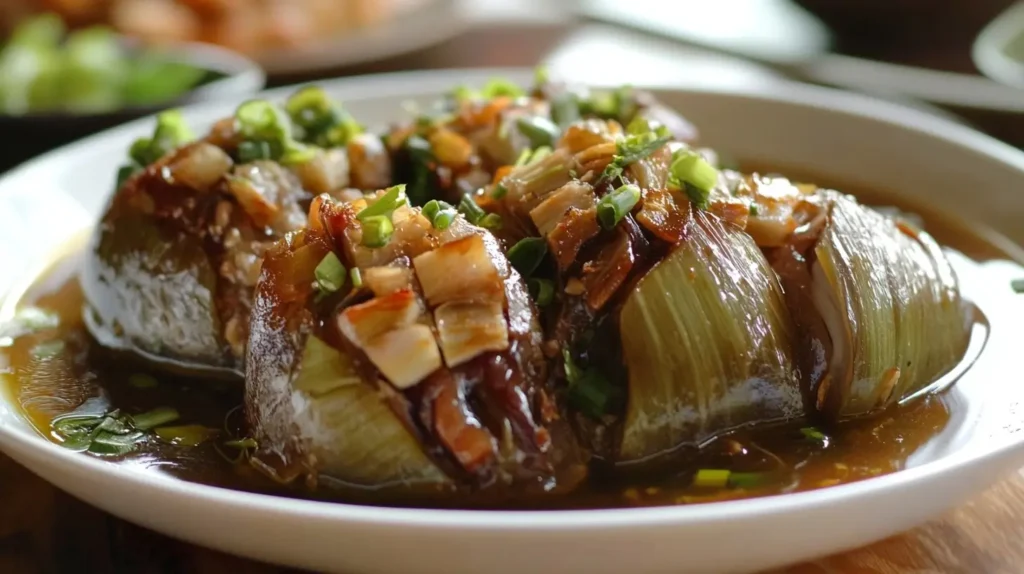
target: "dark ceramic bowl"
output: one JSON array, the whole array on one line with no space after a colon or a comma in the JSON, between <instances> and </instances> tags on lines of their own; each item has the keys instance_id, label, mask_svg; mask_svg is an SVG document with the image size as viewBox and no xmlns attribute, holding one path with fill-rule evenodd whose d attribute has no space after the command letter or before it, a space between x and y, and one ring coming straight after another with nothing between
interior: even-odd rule
<instances>
[{"instance_id":1,"label":"dark ceramic bowl","mask_svg":"<svg viewBox=\"0 0 1024 574\"><path fill-rule=\"evenodd\" d=\"M206 71L205 76L196 87L177 98L157 105L129 107L109 112L89 114L59 113L33 113L21 115L0 114L0 132L16 139L3 146L3 152L0 156L0 172L50 149L99 131L165 109L213 99L241 99L262 90L266 79L263 70L254 62L239 54L213 45L182 43L168 47L162 52L169 60L187 64ZM136 49L131 41L125 41L126 50Z\"/></svg>"}]
</instances>

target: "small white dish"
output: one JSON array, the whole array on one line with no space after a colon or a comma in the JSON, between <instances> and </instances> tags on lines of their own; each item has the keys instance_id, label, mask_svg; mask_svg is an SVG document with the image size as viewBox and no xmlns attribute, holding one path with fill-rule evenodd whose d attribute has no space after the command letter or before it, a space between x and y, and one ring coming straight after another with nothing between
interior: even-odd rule
<instances>
[{"instance_id":1,"label":"small white dish","mask_svg":"<svg viewBox=\"0 0 1024 574\"><path fill-rule=\"evenodd\" d=\"M257 53L253 57L269 75L307 74L320 70L361 64L398 56L433 46L456 36L469 27L460 0L401 0L393 3L395 13L385 21L360 29L348 30L292 48L276 48Z\"/></svg>"},{"instance_id":2,"label":"small white dish","mask_svg":"<svg viewBox=\"0 0 1024 574\"><path fill-rule=\"evenodd\" d=\"M951 508L1024 463L1024 386L1017 359L1024 315L1024 296L1013 294L1009 281L1024 275L1016 264L992 262L965 278L963 288L989 318L990 336L969 377L953 387L954 417L938 439L914 455L909 469L866 481L810 492L751 500L662 508L542 512L450 511L369 507L298 500L219 489L84 456L52 444L28 426L9 397L0 397L0 447L14 459L66 491L113 514L174 537L261 560L315 570L343 572L464 573L582 572L601 573L746 572L779 566L859 546L901 532ZM1020 245L1024 240L1019 214L1024 212L1024 153L942 118L856 95L761 78L752 82L704 83L656 90L663 100L697 123L707 144L758 162L809 168L838 180L894 191L982 223ZM140 120L44 155L0 178L0 277L0 292L10 294L0 307L0 321L10 317L20 285L65 242L93 223L112 188L115 171L132 139L151 130L151 120ZM460 70L355 78L323 83L355 115L373 126L394 120L404 100L427 101L458 83L479 84L496 74L528 82L528 71ZM236 101L190 107L184 115L197 129L232 112ZM1024 260L1014 242L1004 247ZM279 99L289 90L267 93Z\"/></svg>"}]
</instances>

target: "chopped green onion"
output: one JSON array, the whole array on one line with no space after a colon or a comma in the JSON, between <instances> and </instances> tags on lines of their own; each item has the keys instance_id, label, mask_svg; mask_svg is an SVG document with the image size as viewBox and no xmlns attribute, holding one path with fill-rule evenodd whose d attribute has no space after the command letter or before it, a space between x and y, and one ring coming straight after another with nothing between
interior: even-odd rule
<instances>
[{"instance_id":1,"label":"chopped green onion","mask_svg":"<svg viewBox=\"0 0 1024 574\"><path fill-rule=\"evenodd\" d=\"M422 213L431 223L434 228L440 230L446 229L457 214L455 208L446 202L437 200L431 200L425 204L422 209Z\"/></svg>"},{"instance_id":2,"label":"chopped green onion","mask_svg":"<svg viewBox=\"0 0 1024 574\"><path fill-rule=\"evenodd\" d=\"M576 98L572 93L565 92L553 98L551 102L551 116L553 121L563 129L567 127L580 119L580 108Z\"/></svg>"},{"instance_id":3,"label":"chopped green onion","mask_svg":"<svg viewBox=\"0 0 1024 574\"><path fill-rule=\"evenodd\" d=\"M805 427L800 429L801 433L807 438L811 440L819 442L827 446L829 440L827 436L819 430L813 427Z\"/></svg>"},{"instance_id":4,"label":"chopped green onion","mask_svg":"<svg viewBox=\"0 0 1024 574\"><path fill-rule=\"evenodd\" d=\"M637 115L627 126L627 134L632 135L641 135L649 133L653 133L660 138L672 138L671 132L666 126L659 122L645 117L641 115Z\"/></svg>"},{"instance_id":5,"label":"chopped green onion","mask_svg":"<svg viewBox=\"0 0 1024 574\"><path fill-rule=\"evenodd\" d=\"M38 360L49 359L57 356L65 349L65 343L60 340L53 340L37 344L30 351L32 357Z\"/></svg>"},{"instance_id":6,"label":"chopped green onion","mask_svg":"<svg viewBox=\"0 0 1024 574\"><path fill-rule=\"evenodd\" d=\"M607 379L599 374L596 370L587 369L578 381L568 389L568 397L573 406L585 414L593 418L599 418L607 412L613 389Z\"/></svg>"},{"instance_id":7,"label":"chopped green onion","mask_svg":"<svg viewBox=\"0 0 1024 574\"><path fill-rule=\"evenodd\" d=\"M680 149L673 153L670 168L670 184L684 189L694 204L700 208L706 208L711 191L717 183L719 174L717 170L700 154L686 149Z\"/></svg>"},{"instance_id":8,"label":"chopped green onion","mask_svg":"<svg viewBox=\"0 0 1024 574\"><path fill-rule=\"evenodd\" d=\"M607 166L602 174L602 179L611 180L619 177L627 166L651 155L667 143L671 139L665 136L659 137L652 132L640 135L630 135L617 144L617 154L613 157L613 161Z\"/></svg>"},{"instance_id":9,"label":"chopped green onion","mask_svg":"<svg viewBox=\"0 0 1024 574\"><path fill-rule=\"evenodd\" d=\"M725 488L728 484L730 474L730 470L718 469L699 469L695 475L692 484L697 487L714 488Z\"/></svg>"},{"instance_id":10,"label":"chopped green onion","mask_svg":"<svg viewBox=\"0 0 1024 574\"><path fill-rule=\"evenodd\" d=\"M470 223L477 225L488 213L484 210L476 203L471 194L466 194L461 199L458 206L458 211L463 214Z\"/></svg>"},{"instance_id":11,"label":"chopped green onion","mask_svg":"<svg viewBox=\"0 0 1024 574\"><path fill-rule=\"evenodd\" d=\"M762 486L770 481L771 477L770 473L758 472L730 472L727 485L738 488L753 488Z\"/></svg>"},{"instance_id":12,"label":"chopped green onion","mask_svg":"<svg viewBox=\"0 0 1024 574\"><path fill-rule=\"evenodd\" d=\"M236 109L235 116L238 130L244 139L252 139L271 142L277 142L283 145L285 141L292 139L291 127L288 119L283 112L270 102L265 100L250 100L242 104Z\"/></svg>"},{"instance_id":13,"label":"chopped green onion","mask_svg":"<svg viewBox=\"0 0 1024 574\"><path fill-rule=\"evenodd\" d=\"M326 293L333 293L341 289L345 281L347 271L344 265L333 251L326 254L316 267L314 274L317 285L321 292Z\"/></svg>"},{"instance_id":14,"label":"chopped green onion","mask_svg":"<svg viewBox=\"0 0 1024 574\"><path fill-rule=\"evenodd\" d=\"M353 284L353 287L357 289L362 287L363 283L361 275L361 272L358 267L355 267L350 270L350 277Z\"/></svg>"},{"instance_id":15,"label":"chopped green onion","mask_svg":"<svg viewBox=\"0 0 1024 574\"><path fill-rule=\"evenodd\" d=\"M547 84L550 80L550 75L549 70L547 66L542 64L535 67L534 72L534 82L535 86L539 87Z\"/></svg>"},{"instance_id":16,"label":"chopped green onion","mask_svg":"<svg viewBox=\"0 0 1024 574\"><path fill-rule=\"evenodd\" d=\"M1016 279L1011 281L1011 286L1012 290L1016 293L1024 293L1024 279Z\"/></svg>"},{"instance_id":17,"label":"chopped green onion","mask_svg":"<svg viewBox=\"0 0 1024 574\"><path fill-rule=\"evenodd\" d=\"M492 198L497 199L501 199L507 195L508 190L506 186L502 183L498 183L495 187L492 193Z\"/></svg>"},{"instance_id":18,"label":"chopped green onion","mask_svg":"<svg viewBox=\"0 0 1024 574\"><path fill-rule=\"evenodd\" d=\"M547 146L540 146L533 151L528 162L530 164L536 163L538 161L546 157L552 153L551 147Z\"/></svg>"},{"instance_id":19,"label":"chopped green onion","mask_svg":"<svg viewBox=\"0 0 1024 574\"><path fill-rule=\"evenodd\" d=\"M425 203L421 209L422 214L427 220L432 221L441 208L439 200L431 200Z\"/></svg>"},{"instance_id":20,"label":"chopped green onion","mask_svg":"<svg viewBox=\"0 0 1024 574\"><path fill-rule=\"evenodd\" d=\"M502 96L517 97L526 95L523 89L509 80L502 78L493 78L487 82L481 91L481 96L485 99L490 99Z\"/></svg>"},{"instance_id":21,"label":"chopped green onion","mask_svg":"<svg viewBox=\"0 0 1024 574\"><path fill-rule=\"evenodd\" d=\"M244 141L239 144L237 151L238 158L241 163L249 163L260 160L267 160L272 159L272 152L271 147L266 141Z\"/></svg>"},{"instance_id":22,"label":"chopped green onion","mask_svg":"<svg viewBox=\"0 0 1024 574\"><path fill-rule=\"evenodd\" d=\"M749 215L753 217L757 217L759 214L759 208L757 204L752 203L749 208Z\"/></svg>"},{"instance_id":23,"label":"chopped green onion","mask_svg":"<svg viewBox=\"0 0 1024 574\"><path fill-rule=\"evenodd\" d=\"M582 377L582 370L577 366L572 358L570 350L568 346L564 346L562 350L564 371L567 382L572 385L578 382Z\"/></svg>"},{"instance_id":24,"label":"chopped green onion","mask_svg":"<svg viewBox=\"0 0 1024 574\"><path fill-rule=\"evenodd\" d=\"M143 373L134 373L128 377L128 383L135 388L144 389L154 388L158 386L158 380L151 375Z\"/></svg>"},{"instance_id":25,"label":"chopped green onion","mask_svg":"<svg viewBox=\"0 0 1024 574\"><path fill-rule=\"evenodd\" d=\"M180 416L177 410L171 407L159 407L150 411L132 416L131 419L134 427L140 430L148 430L177 420Z\"/></svg>"},{"instance_id":26,"label":"chopped green onion","mask_svg":"<svg viewBox=\"0 0 1024 574\"><path fill-rule=\"evenodd\" d=\"M186 426L163 427L155 429L154 433L162 440L171 444L179 446L194 447L199 445L216 436L219 432L218 430L200 425L184 425Z\"/></svg>"},{"instance_id":27,"label":"chopped green onion","mask_svg":"<svg viewBox=\"0 0 1024 574\"><path fill-rule=\"evenodd\" d=\"M357 220L364 221L369 218L377 216L385 216L390 218L392 213L401 206L406 205L407 201L405 194L406 184L400 184L388 188L383 196L357 214Z\"/></svg>"},{"instance_id":28,"label":"chopped green onion","mask_svg":"<svg viewBox=\"0 0 1024 574\"><path fill-rule=\"evenodd\" d=\"M536 148L543 146L553 146L559 135L559 128L550 120L546 118L537 116L518 117L516 124L520 132L529 139L531 147Z\"/></svg>"},{"instance_id":29,"label":"chopped green onion","mask_svg":"<svg viewBox=\"0 0 1024 574\"><path fill-rule=\"evenodd\" d=\"M471 88L465 85L459 85L452 89L451 96L456 102L461 102L473 100L477 97L477 93Z\"/></svg>"},{"instance_id":30,"label":"chopped green onion","mask_svg":"<svg viewBox=\"0 0 1024 574\"><path fill-rule=\"evenodd\" d=\"M612 229L634 208L639 201L641 196L640 187L628 183L607 194L597 202L597 217L603 228Z\"/></svg>"},{"instance_id":31,"label":"chopped green onion","mask_svg":"<svg viewBox=\"0 0 1024 574\"><path fill-rule=\"evenodd\" d=\"M547 279L531 278L528 282L529 292L539 307L544 307L548 305L553 301L554 295L554 286L552 281Z\"/></svg>"},{"instance_id":32,"label":"chopped green onion","mask_svg":"<svg viewBox=\"0 0 1024 574\"><path fill-rule=\"evenodd\" d=\"M492 231L501 229L502 225L502 219L500 215L495 213L489 213L481 218L478 223L479 226Z\"/></svg>"},{"instance_id":33,"label":"chopped green onion","mask_svg":"<svg viewBox=\"0 0 1024 574\"><path fill-rule=\"evenodd\" d=\"M523 149L520 153L516 160L514 164L515 167L520 167L528 164L532 156L532 150L528 149Z\"/></svg>"},{"instance_id":34,"label":"chopped green onion","mask_svg":"<svg viewBox=\"0 0 1024 574\"><path fill-rule=\"evenodd\" d=\"M435 161L430 143L422 137L414 134L405 139L404 147L412 163L413 175L407 194L411 202L416 205L421 205L428 201L431 195L431 187L432 177L431 164Z\"/></svg>"},{"instance_id":35,"label":"chopped green onion","mask_svg":"<svg viewBox=\"0 0 1024 574\"><path fill-rule=\"evenodd\" d=\"M145 435L140 432L134 432L126 434L115 434L107 432L99 432L93 437L88 449L89 453L114 456L120 456L132 452L135 448L136 444L144 439Z\"/></svg>"},{"instance_id":36,"label":"chopped green onion","mask_svg":"<svg viewBox=\"0 0 1024 574\"><path fill-rule=\"evenodd\" d=\"M513 266L522 276L529 277L539 266L548 252L548 246L546 240L540 237L529 237L521 240L514 245L507 253L507 258Z\"/></svg>"},{"instance_id":37,"label":"chopped green onion","mask_svg":"<svg viewBox=\"0 0 1024 574\"><path fill-rule=\"evenodd\" d=\"M447 229L455 218L458 212L453 208L449 207L438 212L436 216L433 218L432 223L433 227L439 230Z\"/></svg>"},{"instance_id":38,"label":"chopped green onion","mask_svg":"<svg viewBox=\"0 0 1024 574\"><path fill-rule=\"evenodd\" d=\"M393 224L388 216L378 215L365 218L362 221L362 245L371 248L379 248L387 245L394 231Z\"/></svg>"},{"instance_id":39,"label":"chopped green onion","mask_svg":"<svg viewBox=\"0 0 1024 574\"><path fill-rule=\"evenodd\" d=\"M285 105L285 109L292 122L301 129L303 141L325 147L336 147L345 145L351 138L362 132L362 127L336 102L332 100L322 88L315 86L309 86L299 90L288 99Z\"/></svg>"},{"instance_id":40,"label":"chopped green onion","mask_svg":"<svg viewBox=\"0 0 1024 574\"><path fill-rule=\"evenodd\" d=\"M254 449L258 448L258 444L256 440L251 438L244 438L242 439L238 439L225 442L224 446L232 448L243 449Z\"/></svg>"},{"instance_id":41,"label":"chopped green onion","mask_svg":"<svg viewBox=\"0 0 1024 574\"><path fill-rule=\"evenodd\" d=\"M141 171L140 166L132 160L132 163L122 166L118 171L116 175L116 185L115 190L119 190L132 176Z\"/></svg>"},{"instance_id":42,"label":"chopped green onion","mask_svg":"<svg viewBox=\"0 0 1024 574\"><path fill-rule=\"evenodd\" d=\"M185 122L179 111L171 109L158 114L156 126L152 138L138 138L132 145L129 151L129 157L140 166L146 166L152 164L171 151L194 139L194 135Z\"/></svg>"}]
</instances>

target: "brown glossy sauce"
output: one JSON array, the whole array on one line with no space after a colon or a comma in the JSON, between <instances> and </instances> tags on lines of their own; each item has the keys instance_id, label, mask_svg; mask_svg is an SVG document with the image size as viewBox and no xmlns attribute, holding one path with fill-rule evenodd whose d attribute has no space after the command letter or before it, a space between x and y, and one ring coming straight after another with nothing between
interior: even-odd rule
<instances>
[{"instance_id":1,"label":"brown glossy sauce","mask_svg":"<svg viewBox=\"0 0 1024 574\"><path fill-rule=\"evenodd\" d=\"M0 371L10 387L5 389L40 433L51 437L50 425L54 417L79 409L94 409L101 413L117 407L128 413L138 413L161 406L174 406L182 416L174 425L198 424L219 430L219 436L196 447L174 446L152 438L126 457L110 459L112 463L129 465L141 470L168 474L185 480L246 491L369 504L442 507L460 507L462 500L440 501L322 485L314 491L303 485L278 485L255 471L247 463L228 460L239 453L223 447L224 441L241 436L241 384L174 376L152 370L124 355L115 356L92 343L81 322L83 297L76 278L80 258L74 254L60 261L27 292L20 303L52 311L60 317L59 326L29 334L0 339ZM515 509L560 508L597 508L684 504L803 491L866 479L906 468L910 456L945 430L957 405L945 395L937 393L871 418L847 422L829 434L827 442L808 439L797 424L737 433L709 444L687 468L650 476L609 479L596 472L587 485L572 494L547 501L513 505ZM913 210L925 217L927 229L942 241L977 260L1013 258L994 244L952 220L933 213ZM691 487L692 473L695 468L722 468L770 477L755 485L736 488ZM128 379L146 372L160 381L156 387L136 388ZM856 193L866 204L898 204L878 193ZM475 508L500 506L484 502Z\"/></svg>"}]
</instances>

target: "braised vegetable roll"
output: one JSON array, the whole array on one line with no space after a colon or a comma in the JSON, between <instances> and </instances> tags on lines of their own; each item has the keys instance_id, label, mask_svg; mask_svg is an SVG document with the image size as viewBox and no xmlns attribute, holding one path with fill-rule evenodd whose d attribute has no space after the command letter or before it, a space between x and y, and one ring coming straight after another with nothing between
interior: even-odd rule
<instances>
[{"instance_id":1,"label":"braised vegetable roll","mask_svg":"<svg viewBox=\"0 0 1024 574\"><path fill-rule=\"evenodd\" d=\"M584 457L576 445L548 383L540 326L524 281L512 267L489 232L470 224L452 209L410 208L402 185L347 204L322 196L312 203L308 228L289 234L269 251L257 286L247 364L246 411L248 424L260 447L254 459L256 466L279 480L327 478L362 487L427 489L442 492L470 490L541 494L572 489L585 475Z\"/></svg>"},{"instance_id":2,"label":"braised vegetable roll","mask_svg":"<svg viewBox=\"0 0 1024 574\"><path fill-rule=\"evenodd\" d=\"M519 230L508 256L530 279L539 302L547 306L549 344L559 348L552 371L575 414L577 430L600 458L620 464L647 461L701 444L743 425L793 420L803 415L803 402L793 348L795 334L779 280L753 239L725 217L740 206L711 206L712 197L728 197L728 181L707 158L678 140L658 121L635 120L625 129L616 121L591 118L571 124L551 151L536 153L477 198L481 206L497 206L509 228Z\"/></svg>"},{"instance_id":3,"label":"braised vegetable roll","mask_svg":"<svg viewBox=\"0 0 1024 574\"><path fill-rule=\"evenodd\" d=\"M379 139L369 144L352 120L318 89L305 89L294 95L283 109L263 100L247 102L231 117L217 123L205 138L192 142L193 137L176 111L160 115L153 137L137 141L131 148L130 161L120 172L118 188L94 233L82 280L88 303L85 316L91 332L105 346L132 351L159 363L238 376L242 372L252 294L265 250L283 235L304 225L310 200L318 193L361 195L352 186L380 187L390 183L390 161Z\"/></svg>"},{"instance_id":4,"label":"braised vegetable roll","mask_svg":"<svg viewBox=\"0 0 1024 574\"><path fill-rule=\"evenodd\" d=\"M828 421L872 413L920 391L956 365L962 359L969 341L971 316L959 292L956 275L937 243L926 233L907 222L888 217L858 204L852 197L828 190L819 192L820 210L815 219L797 230L771 256L789 295L789 306L801 334L802 367L812 410Z\"/></svg>"},{"instance_id":5,"label":"braised vegetable roll","mask_svg":"<svg viewBox=\"0 0 1024 574\"><path fill-rule=\"evenodd\" d=\"M393 127L386 138L394 159L396 181L408 182L410 200L417 206L435 198L457 205L465 195L473 193L529 159L536 150L550 150L568 126L582 119L608 119L627 125L632 121L655 121L680 141L694 141L697 129L678 114L657 102L650 93L626 87L615 89L588 89L550 81L544 69L539 69L532 88L527 90L506 80L494 79L478 90L461 86L452 91L439 108L421 111L413 124Z\"/></svg>"}]
</instances>

